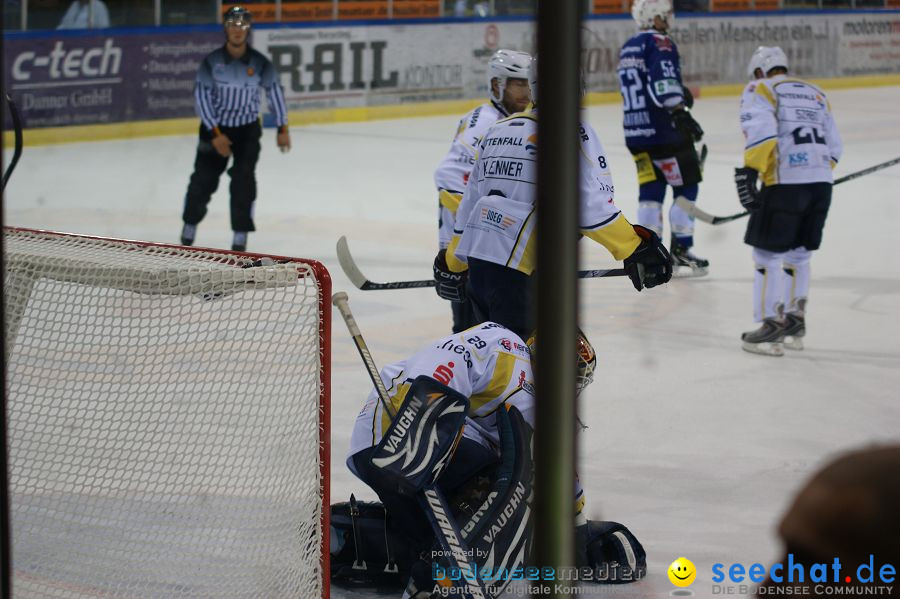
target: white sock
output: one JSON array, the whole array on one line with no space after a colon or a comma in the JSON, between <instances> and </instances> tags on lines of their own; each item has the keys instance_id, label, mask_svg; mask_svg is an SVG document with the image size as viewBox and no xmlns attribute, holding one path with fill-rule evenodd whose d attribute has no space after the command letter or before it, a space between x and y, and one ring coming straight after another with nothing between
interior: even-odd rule
<instances>
[{"instance_id":1,"label":"white sock","mask_svg":"<svg viewBox=\"0 0 900 599\"><path fill-rule=\"evenodd\" d=\"M808 297L810 278L810 261L812 253L803 246L788 251L784 256L783 263L783 300L786 312L802 314L803 310L800 305L800 300L804 300Z\"/></svg>"},{"instance_id":2,"label":"white sock","mask_svg":"<svg viewBox=\"0 0 900 599\"><path fill-rule=\"evenodd\" d=\"M778 305L782 300L781 288L783 279L782 272L782 263L783 253L772 252L753 247L752 254L755 266L753 298L754 304L754 321L759 322L766 318L772 318L778 315Z\"/></svg>"},{"instance_id":3,"label":"white sock","mask_svg":"<svg viewBox=\"0 0 900 599\"><path fill-rule=\"evenodd\" d=\"M661 238L663 230L662 205L660 202L645 200L647 201L639 201L638 212L638 224L639 224L651 230Z\"/></svg>"},{"instance_id":4,"label":"white sock","mask_svg":"<svg viewBox=\"0 0 900 599\"><path fill-rule=\"evenodd\" d=\"M673 202L669 212L669 220L673 235L680 237L692 237L694 232L694 217L687 213L677 204Z\"/></svg>"}]
</instances>

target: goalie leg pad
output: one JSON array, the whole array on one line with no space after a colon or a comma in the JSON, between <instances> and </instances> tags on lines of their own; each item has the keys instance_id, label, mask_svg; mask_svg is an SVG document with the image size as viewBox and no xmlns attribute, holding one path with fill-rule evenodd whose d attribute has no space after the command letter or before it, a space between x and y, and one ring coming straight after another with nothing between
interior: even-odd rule
<instances>
[{"instance_id":1,"label":"goalie leg pad","mask_svg":"<svg viewBox=\"0 0 900 599\"><path fill-rule=\"evenodd\" d=\"M489 594L495 597L499 596L510 582L509 574L525 563L531 544L531 531L530 527L533 475L532 450L532 430L517 408L497 410L497 424L500 435L501 459L493 489L479 508L468 520L462 528L462 534L470 547L480 571L487 574L484 581Z\"/></svg>"},{"instance_id":2,"label":"goalie leg pad","mask_svg":"<svg viewBox=\"0 0 900 599\"><path fill-rule=\"evenodd\" d=\"M416 378L411 386L403 403L381 441L376 447L371 457L372 466L394 482L402 494L413 495L426 487L434 484L449 462L461 437L463 425L468 412L469 402L463 395L425 375Z\"/></svg>"}]
</instances>

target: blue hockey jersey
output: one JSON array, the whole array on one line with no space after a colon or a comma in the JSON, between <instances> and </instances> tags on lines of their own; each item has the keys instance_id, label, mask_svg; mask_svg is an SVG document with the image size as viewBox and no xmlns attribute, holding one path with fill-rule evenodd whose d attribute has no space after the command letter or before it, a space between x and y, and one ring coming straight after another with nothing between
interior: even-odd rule
<instances>
[{"instance_id":1,"label":"blue hockey jersey","mask_svg":"<svg viewBox=\"0 0 900 599\"><path fill-rule=\"evenodd\" d=\"M620 52L617 70L624 107L624 129L627 146L637 148L652 146L685 143L685 138L674 129L668 110L684 101L684 94L682 86L679 56L676 44L668 35L654 30L646 30L640 32L627 41Z\"/></svg>"}]
</instances>

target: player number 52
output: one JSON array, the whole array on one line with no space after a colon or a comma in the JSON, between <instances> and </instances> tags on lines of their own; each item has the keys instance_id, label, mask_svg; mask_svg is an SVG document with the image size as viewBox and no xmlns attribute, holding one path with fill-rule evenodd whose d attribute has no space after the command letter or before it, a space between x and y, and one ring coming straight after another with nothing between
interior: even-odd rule
<instances>
[{"instance_id":1,"label":"player number 52","mask_svg":"<svg viewBox=\"0 0 900 599\"><path fill-rule=\"evenodd\" d=\"M619 72L621 93L623 97L624 107L624 111L635 110L640 110L645 108L645 99L639 93L643 87L640 74L635 68L628 68Z\"/></svg>"}]
</instances>

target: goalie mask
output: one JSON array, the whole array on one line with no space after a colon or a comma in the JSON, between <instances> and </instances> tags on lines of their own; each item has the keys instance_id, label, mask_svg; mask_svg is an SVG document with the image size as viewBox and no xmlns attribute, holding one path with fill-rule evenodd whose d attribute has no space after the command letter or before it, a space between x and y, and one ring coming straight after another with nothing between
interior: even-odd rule
<instances>
[{"instance_id":1,"label":"goalie mask","mask_svg":"<svg viewBox=\"0 0 900 599\"><path fill-rule=\"evenodd\" d=\"M503 49L499 49L491 56L488 66L488 85L490 97L495 103L502 104L507 79L529 79L529 68L532 62L532 57L525 52ZM495 96L492 84L493 79L497 79L498 91Z\"/></svg>"},{"instance_id":2,"label":"goalie mask","mask_svg":"<svg viewBox=\"0 0 900 599\"><path fill-rule=\"evenodd\" d=\"M579 330L576 343L576 360L577 364L576 385L576 395L593 382L593 375L597 362L595 350L594 349L583 332ZM536 354L536 333L533 333L526 343L531 353L532 362Z\"/></svg>"}]
</instances>

